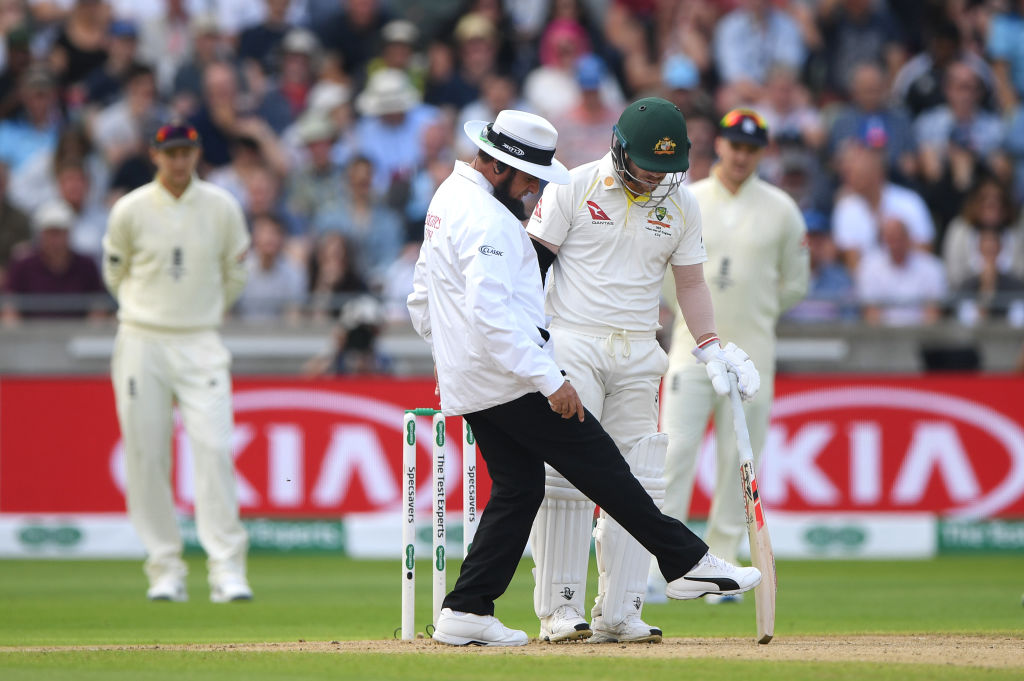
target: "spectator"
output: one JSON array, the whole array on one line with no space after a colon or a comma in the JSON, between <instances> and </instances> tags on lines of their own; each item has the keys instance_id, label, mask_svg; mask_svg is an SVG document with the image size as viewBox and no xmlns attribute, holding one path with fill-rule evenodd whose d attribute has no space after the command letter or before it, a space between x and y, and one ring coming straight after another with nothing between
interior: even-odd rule
<instances>
[{"instance_id":1,"label":"spectator","mask_svg":"<svg viewBox=\"0 0 1024 681\"><path fill-rule=\"evenodd\" d=\"M18 250L24 247L31 238L30 224L27 216L10 202L7 196L9 170L6 164L0 161L0 289L3 288L9 263L16 258Z\"/></svg>"},{"instance_id":2,"label":"spectator","mask_svg":"<svg viewBox=\"0 0 1024 681\"><path fill-rule=\"evenodd\" d=\"M843 96L854 91L854 81L859 65L866 62L875 65L884 73L896 74L907 58L900 26L884 4L869 0L840 0L836 2L821 3L819 21L821 26L824 50L823 59L826 75L824 86L828 94Z\"/></svg>"},{"instance_id":3,"label":"spectator","mask_svg":"<svg viewBox=\"0 0 1024 681\"><path fill-rule=\"evenodd\" d=\"M61 121L57 98L56 84L52 73L42 63L30 67L24 72L19 86L20 110L16 116L0 121L0 159L10 167L13 173L17 173L22 164L39 151L52 149L56 142Z\"/></svg>"},{"instance_id":4,"label":"spectator","mask_svg":"<svg viewBox=\"0 0 1024 681\"><path fill-rule=\"evenodd\" d=\"M160 122L166 118L167 113L158 101L154 74L148 66L134 65L125 76L124 94L97 114L92 121L92 136L109 166L113 167L145 146L146 133L159 127Z\"/></svg>"},{"instance_id":5,"label":"spectator","mask_svg":"<svg viewBox=\"0 0 1024 681\"><path fill-rule=\"evenodd\" d=\"M860 258L879 245L880 222L891 217L899 217L907 229L915 246L926 250L931 248L935 235L934 225L925 203L917 193L888 181L885 169L885 140L881 137L868 137L868 143L847 143L838 159L842 183L832 216L833 235L846 265L852 272L856 272Z\"/></svg>"},{"instance_id":6,"label":"spectator","mask_svg":"<svg viewBox=\"0 0 1024 681\"><path fill-rule=\"evenodd\" d=\"M549 119L560 117L577 105L581 96L581 90L577 78L577 65L580 59L592 50L585 31L579 24L561 18L548 26L541 40L540 51L541 64L529 73L523 84L523 96L531 110ZM615 80L603 70L598 85L598 93L606 106L621 109L623 96Z\"/></svg>"},{"instance_id":7,"label":"spectator","mask_svg":"<svg viewBox=\"0 0 1024 681\"><path fill-rule=\"evenodd\" d=\"M104 202L98 205L89 203L90 187L90 179L82 160L72 158L63 162L55 168L58 196L72 212L72 223L70 231L70 244L75 251L100 263L102 247L102 239L106 230L108 208Z\"/></svg>"},{"instance_id":8,"label":"spectator","mask_svg":"<svg viewBox=\"0 0 1024 681\"><path fill-rule=\"evenodd\" d=\"M407 185L414 170L422 162L420 139L424 128L437 118L437 109L420 103L420 95L404 72L390 69L376 72L369 81L366 88L356 99L356 108L363 117L354 128L354 152L371 160L374 168L374 188L380 195L386 195L395 190L407 191Z\"/></svg>"},{"instance_id":9,"label":"spectator","mask_svg":"<svg viewBox=\"0 0 1024 681\"><path fill-rule=\"evenodd\" d=\"M49 64L63 89L81 85L87 75L104 64L107 59L106 41L110 19L109 7L100 0L77 0L67 16L58 28L57 36L49 54ZM69 107L74 108L83 103L85 98L84 88L74 88L65 93Z\"/></svg>"},{"instance_id":10,"label":"spectator","mask_svg":"<svg viewBox=\"0 0 1024 681\"><path fill-rule=\"evenodd\" d=\"M288 17L288 12L290 0L263 0L265 15L261 22L250 26L241 31L238 41L237 57L240 61L253 60L261 63L264 71L271 72L275 71L273 59L279 45L291 27Z\"/></svg>"},{"instance_id":11,"label":"spectator","mask_svg":"<svg viewBox=\"0 0 1024 681\"><path fill-rule=\"evenodd\" d=\"M24 74L32 64L32 54L30 48L31 35L27 28L22 27L11 30L6 36L6 61L0 69L0 119L6 119L16 114L21 106L21 93L19 87Z\"/></svg>"},{"instance_id":12,"label":"spectator","mask_svg":"<svg viewBox=\"0 0 1024 681\"><path fill-rule=\"evenodd\" d=\"M827 135L819 110L811 104L809 94L799 81L797 72L788 67L779 65L772 68L766 78L765 96L758 108L767 122L773 138L787 140L814 151L823 148Z\"/></svg>"},{"instance_id":13,"label":"spectator","mask_svg":"<svg viewBox=\"0 0 1024 681\"><path fill-rule=\"evenodd\" d=\"M806 49L797 23L785 12L774 7L769 0L742 0L735 9L723 17L714 29L713 52L716 69L724 85L736 91L737 103L757 101L760 97L761 86L765 85L770 67L781 64L799 72L806 58Z\"/></svg>"},{"instance_id":14,"label":"spectator","mask_svg":"<svg viewBox=\"0 0 1024 681\"><path fill-rule=\"evenodd\" d=\"M283 320L292 324L298 321L302 305L307 295L306 273L287 259L284 254L285 232L280 219L271 214L264 214L253 218L251 222L252 248L247 256L246 263L249 278L236 306L237 316L246 321L269 323Z\"/></svg>"},{"instance_id":15,"label":"spectator","mask_svg":"<svg viewBox=\"0 0 1024 681\"><path fill-rule=\"evenodd\" d=\"M12 263L7 274L6 291L12 295L33 297L7 304L3 312L5 322L12 323L24 318L49 317L69 317L99 316L101 312L94 303L87 303L81 296L102 294L104 288L97 268L93 260L71 249L69 231L73 228L74 215L70 207L62 201L52 201L41 206L33 216L34 248L27 256Z\"/></svg>"},{"instance_id":16,"label":"spectator","mask_svg":"<svg viewBox=\"0 0 1024 681\"><path fill-rule=\"evenodd\" d=\"M617 123L621 110L609 107L602 98L600 87L606 70L603 62L593 54L582 56L576 65L576 76L581 95L579 102L563 115L552 119L552 123L559 132L558 159L570 169L603 157L611 147L612 128ZM476 120L492 120L492 118L482 118Z\"/></svg>"},{"instance_id":17,"label":"spectator","mask_svg":"<svg viewBox=\"0 0 1024 681\"><path fill-rule=\"evenodd\" d=\"M966 280L958 289L959 304L958 309L959 320L967 325L972 325L980 320L999 318L1007 318L1013 326L1024 326L1024 280L1005 272L999 261L1002 250L1002 236L998 230L984 229L978 233L978 252L981 261L979 273Z\"/></svg>"},{"instance_id":18,"label":"spectator","mask_svg":"<svg viewBox=\"0 0 1024 681\"><path fill-rule=\"evenodd\" d=\"M175 112L184 115L192 115L199 107L204 89L204 75L211 64L228 59L231 56L219 24L214 16L209 14L198 14L190 21L191 49L187 51L184 59L174 71L171 89L174 99Z\"/></svg>"},{"instance_id":19,"label":"spectator","mask_svg":"<svg viewBox=\"0 0 1024 681\"><path fill-rule=\"evenodd\" d=\"M1000 274L1010 275L1019 279L1024 279L1024 225L1015 210L1014 202L1006 185L992 175L983 175L975 183L968 194L961 213L948 226L942 244L942 253L950 289L959 289L971 278L982 274L985 258L980 247L981 235L987 233L996 235L997 246L994 261Z\"/></svg>"},{"instance_id":20,"label":"spectator","mask_svg":"<svg viewBox=\"0 0 1024 681\"><path fill-rule=\"evenodd\" d=\"M871 325L900 326L932 324L941 316L939 304L946 295L947 288L941 261L931 253L914 248L908 228L899 217L887 217L881 222L881 237L884 247L867 253L856 275L857 300L863 305L863 319Z\"/></svg>"},{"instance_id":21,"label":"spectator","mask_svg":"<svg viewBox=\"0 0 1024 681\"><path fill-rule=\"evenodd\" d=\"M892 87L893 101L905 108L911 117L916 117L927 109L944 104L946 100L942 87L948 66L957 61L965 63L972 69L983 85L984 91L983 101L988 101L994 85L994 77L991 68L983 58L971 51L963 49L959 28L950 21L941 20L926 30L926 50L909 60L895 76Z\"/></svg>"},{"instance_id":22,"label":"spectator","mask_svg":"<svg viewBox=\"0 0 1024 681\"><path fill-rule=\"evenodd\" d=\"M370 61L367 70L369 77L381 69L396 69L406 72L414 86L422 93L424 89L426 76L425 63L416 53L416 46L419 35L419 31L413 22L403 19L394 19L384 26L381 33L383 44L380 55Z\"/></svg>"},{"instance_id":23,"label":"spectator","mask_svg":"<svg viewBox=\"0 0 1024 681\"><path fill-rule=\"evenodd\" d=\"M869 62L862 62L853 69L850 81L851 102L838 113L830 129L827 156L834 158L839 154L841 145L848 140L870 134L884 140L887 164L890 171L900 178L913 178L916 174L916 151L910 119L902 111L889 106L887 102L888 95L884 72L876 65Z\"/></svg>"},{"instance_id":24,"label":"spectator","mask_svg":"<svg viewBox=\"0 0 1024 681\"><path fill-rule=\"evenodd\" d=\"M315 71L319 57L320 46L315 35L308 30L295 28L289 31L281 42L279 54L280 60L276 90L268 96L284 98L288 105L289 123L305 110L307 103L307 97L315 81Z\"/></svg>"},{"instance_id":25,"label":"spectator","mask_svg":"<svg viewBox=\"0 0 1024 681\"><path fill-rule=\"evenodd\" d=\"M529 105L520 97L517 84L510 74L493 72L484 77L481 83L480 97L461 109L455 126L457 130L462 130L465 123L472 120L492 120L502 110L511 109L530 111ZM465 135L456 135L454 142L457 158L465 160L476 156L477 148ZM428 204L433 192L426 197Z\"/></svg>"},{"instance_id":26,"label":"spectator","mask_svg":"<svg viewBox=\"0 0 1024 681\"><path fill-rule=\"evenodd\" d=\"M387 267L397 257L404 242L404 229L399 216L386 206L373 189L373 162L365 157L356 157L350 163L347 170L347 183L340 196L323 207L314 221L314 229L318 235L332 231L341 233L354 250L353 256L357 272L375 288L379 288Z\"/></svg>"},{"instance_id":27,"label":"spectator","mask_svg":"<svg viewBox=\"0 0 1024 681\"><path fill-rule=\"evenodd\" d=\"M321 320L339 317L343 302L354 294L365 293L368 289L367 284L357 272L354 254L349 242L344 235L338 232L327 232L318 236L312 257L309 262L310 309L313 320Z\"/></svg>"},{"instance_id":28,"label":"spectator","mask_svg":"<svg viewBox=\"0 0 1024 681\"><path fill-rule=\"evenodd\" d=\"M444 44L435 43L431 48L428 80L424 95L424 101L439 106L451 106L457 109L464 107L479 97L483 79L488 74L502 69L497 57L498 53L499 38L493 23L483 15L472 13L461 18L455 29L454 53Z\"/></svg>"},{"instance_id":29,"label":"spectator","mask_svg":"<svg viewBox=\"0 0 1024 681\"><path fill-rule=\"evenodd\" d=\"M661 71L662 97L673 103L682 111L688 122L691 116L698 112L710 111L712 107L710 99L701 87L700 74L695 63L687 56L683 54L672 54L665 58Z\"/></svg>"},{"instance_id":30,"label":"spectator","mask_svg":"<svg viewBox=\"0 0 1024 681\"><path fill-rule=\"evenodd\" d=\"M137 40L138 34L135 25L126 21L113 21L109 27L109 34L107 42L108 54L105 62L86 76L84 83L86 101L89 105L103 107L110 105L120 97L123 88L134 71L139 65L136 60Z\"/></svg>"},{"instance_id":31,"label":"spectator","mask_svg":"<svg viewBox=\"0 0 1024 681\"><path fill-rule=\"evenodd\" d=\"M998 12L991 17L986 48L989 56L993 63L997 96L1001 110L1005 114L1015 111L1019 103L1021 93L1024 93L1024 52L1019 48L1024 41L1024 0L1016 0L1014 10Z\"/></svg>"},{"instance_id":32,"label":"spectator","mask_svg":"<svg viewBox=\"0 0 1024 681\"><path fill-rule=\"evenodd\" d=\"M807 227L807 237L811 271L807 298L798 303L785 315L785 319L796 322L834 322L842 320L856 320L858 311L853 303L854 293L853 281L845 267L839 262L837 247L832 239L827 215L816 211L804 211L804 217Z\"/></svg>"},{"instance_id":33,"label":"spectator","mask_svg":"<svg viewBox=\"0 0 1024 681\"><path fill-rule=\"evenodd\" d=\"M324 115L314 111L306 114L299 122L297 132L306 150L305 161L289 174L286 201L289 210L299 222L303 234L307 233L307 228L312 222L321 206L329 202L343 182L343 172L331 161L331 149L337 137L337 133L332 121Z\"/></svg>"},{"instance_id":34,"label":"spectator","mask_svg":"<svg viewBox=\"0 0 1024 681\"><path fill-rule=\"evenodd\" d=\"M336 51L342 54L345 68L355 79L358 84L365 82L367 65L374 55L379 54L381 29L391 20L392 16L381 0L347 0L342 3L342 11L329 20L315 26L321 43L326 49Z\"/></svg>"},{"instance_id":35,"label":"spectator","mask_svg":"<svg viewBox=\"0 0 1024 681\"><path fill-rule=\"evenodd\" d=\"M156 75L159 90L162 96L167 97L174 93L175 78L180 69L200 51L200 33L199 28L201 21L215 25L215 20L211 15L208 19L203 15L192 16L188 6L188 0L165 0L162 14L140 21L140 38L138 48L138 58L153 68ZM194 92L198 96L199 91L199 81L197 77Z\"/></svg>"}]
</instances>

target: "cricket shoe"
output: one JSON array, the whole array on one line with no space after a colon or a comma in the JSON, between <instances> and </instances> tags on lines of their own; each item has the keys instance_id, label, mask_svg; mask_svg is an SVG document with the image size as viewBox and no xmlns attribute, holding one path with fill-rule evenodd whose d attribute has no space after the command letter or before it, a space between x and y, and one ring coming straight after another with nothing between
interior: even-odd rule
<instances>
[{"instance_id":1,"label":"cricket shoe","mask_svg":"<svg viewBox=\"0 0 1024 681\"><path fill-rule=\"evenodd\" d=\"M526 645L528 638L524 631L510 629L504 626L496 617L456 611L449 608L443 608L432 636L435 641L455 646L519 646Z\"/></svg>"},{"instance_id":2,"label":"cricket shoe","mask_svg":"<svg viewBox=\"0 0 1024 681\"><path fill-rule=\"evenodd\" d=\"M614 626L606 625L601 615L595 616L592 623L593 635L590 640L591 643L623 643L630 642L639 643L643 642L658 643L662 642L662 632L659 628L653 627L643 621L638 613L631 613L621 622Z\"/></svg>"},{"instance_id":3,"label":"cricket shoe","mask_svg":"<svg viewBox=\"0 0 1024 681\"><path fill-rule=\"evenodd\" d=\"M177 577L163 577L154 581L147 591L147 598L152 601L186 602L188 597L183 580Z\"/></svg>"},{"instance_id":4,"label":"cricket shoe","mask_svg":"<svg viewBox=\"0 0 1024 681\"><path fill-rule=\"evenodd\" d=\"M593 633L590 626L576 608L571 605L561 605L549 616L541 617L539 640L553 643L557 642L578 640L589 638Z\"/></svg>"},{"instance_id":5,"label":"cricket shoe","mask_svg":"<svg viewBox=\"0 0 1024 681\"><path fill-rule=\"evenodd\" d=\"M244 576L239 575L227 575L211 582L210 600L214 603L225 603L239 601L250 601L253 597L253 593Z\"/></svg>"},{"instance_id":6,"label":"cricket shoe","mask_svg":"<svg viewBox=\"0 0 1024 681\"><path fill-rule=\"evenodd\" d=\"M708 594L723 595L739 594L758 585L761 580L761 572L755 567L738 567L707 552L691 570L684 575L668 583L665 594L670 598L680 600L695 599Z\"/></svg>"},{"instance_id":7,"label":"cricket shoe","mask_svg":"<svg viewBox=\"0 0 1024 681\"><path fill-rule=\"evenodd\" d=\"M710 594L704 596L704 601L709 604L715 605L716 604L739 603L744 600L743 593L726 595Z\"/></svg>"}]
</instances>

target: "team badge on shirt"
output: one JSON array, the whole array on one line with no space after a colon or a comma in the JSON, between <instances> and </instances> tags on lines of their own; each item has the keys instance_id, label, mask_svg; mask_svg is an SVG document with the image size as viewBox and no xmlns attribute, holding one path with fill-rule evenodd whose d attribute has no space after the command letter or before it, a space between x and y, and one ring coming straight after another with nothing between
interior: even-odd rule
<instances>
[{"instance_id":1,"label":"team badge on shirt","mask_svg":"<svg viewBox=\"0 0 1024 681\"><path fill-rule=\"evenodd\" d=\"M654 146L653 150L656 155L674 155L677 144L670 138L666 136L657 141Z\"/></svg>"},{"instance_id":2,"label":"team badge on shirt","mask_svg":"<svg viewBox=\"0 0 1024 681\"><path fill-rule=\"evenodd\" d=\"M675 216L668 212L667 207L659 206L650 210L647 214L647 221L648 225L646 229L657 236L667 236L670 234L671 226L670 222L675 219Z\"/></svg>"}]
</instances>

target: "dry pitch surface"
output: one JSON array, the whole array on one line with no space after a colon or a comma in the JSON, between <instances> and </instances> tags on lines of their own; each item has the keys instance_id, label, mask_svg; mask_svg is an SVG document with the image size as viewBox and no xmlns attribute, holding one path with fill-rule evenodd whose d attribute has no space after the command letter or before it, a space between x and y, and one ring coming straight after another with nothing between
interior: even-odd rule
<instances>
[{"instance_id":1,"label":"dry pitch surface","mask_svg":"<svg viewBox=\"0 0 1024 681\"><path fill-rule=\"evenodd\" d=\"M340 653L400 654L407 653L487 655L626 657L669 658L675 659L704 658L736 660L907 663L999 668L1024 668L1024 639L1007 636L891 635L777 638L767 645L758 645L750 639L726 638L670 638L659 644L618 644L596 645L576 643L553 645L532 640L527 646L515 648L460 648L442 645L427 639L411 641L309 641L269 643L165 645L157 646L52 646L0 648L0 652L40 652L108 650L122 651L145 650Z\"/></svg>"}]
</instances>

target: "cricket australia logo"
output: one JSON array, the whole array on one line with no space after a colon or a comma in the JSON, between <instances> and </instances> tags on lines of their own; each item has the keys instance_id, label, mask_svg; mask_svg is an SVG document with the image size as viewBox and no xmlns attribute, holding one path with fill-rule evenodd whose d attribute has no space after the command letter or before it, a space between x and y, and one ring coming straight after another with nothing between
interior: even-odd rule
<instances>
[{"instance_id":1,"label":"cricket australia logo","mask_svg":"<svg viewBox=\"0 0 1024 681\"><path fill-rule=\"evenodd\" d=\"M494 255L499 257L503 255L503 251L501 251L491 246L487 245L482 245L478 250L480 254L487 256Z\"/></svg>"},{"instance_id":2,"label":"cricket australia logo","mask_svg":"<svg viewBox=\"0 0 1024 681\"><path fill-rule=\"evenodd\" d=\"M575 594L574 590L567 586L559 593L563 598L568 601L572 599Z\"/></svg>"},{"instance_id":3,"label":"cricket australia logo","mask_svg":"<svg viewBox=\"0 0 1024 681\"><path fill-rule=\"evenodd\" d=\"M675 219L675 216L668 212L667 208L663 206L659 206L650 210L647 214L647 230L657 236L667 236L670 234L671 226L670 222Z\"/></svg>"},{"instance_id":4,"label":"cricket australia logo","mask_svg":"<svg viewBox=\"0 0 1024 681\"><path fill-rule=\"evenodd\" d=\"M653 149L655 155L674 155L677 144L670 138L666 136L656 142Z\"/></svg>"}]
</instances>

